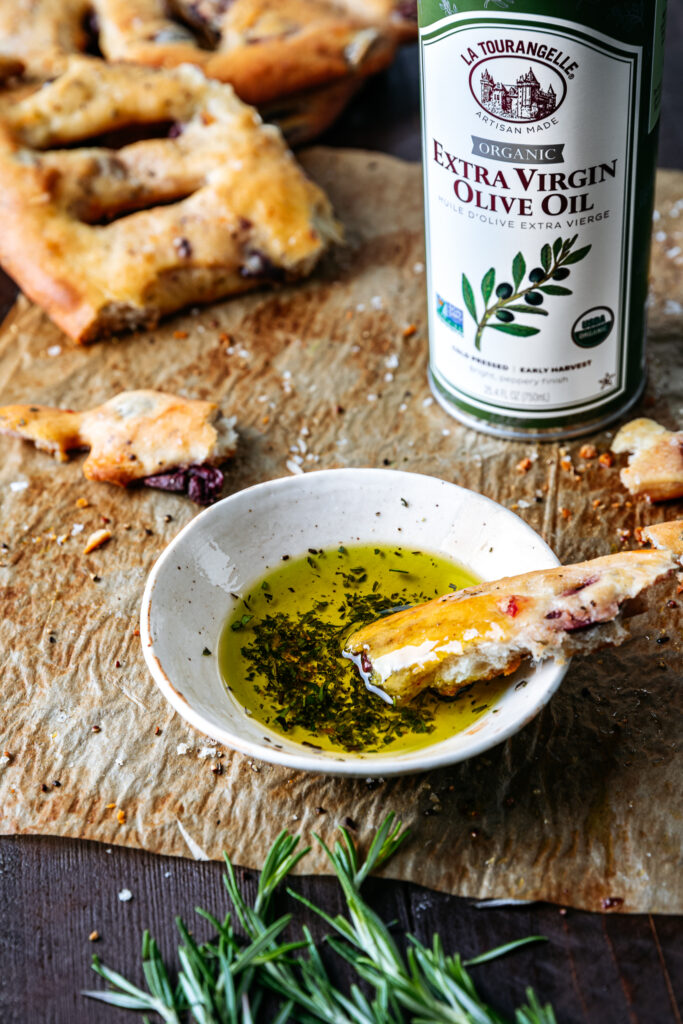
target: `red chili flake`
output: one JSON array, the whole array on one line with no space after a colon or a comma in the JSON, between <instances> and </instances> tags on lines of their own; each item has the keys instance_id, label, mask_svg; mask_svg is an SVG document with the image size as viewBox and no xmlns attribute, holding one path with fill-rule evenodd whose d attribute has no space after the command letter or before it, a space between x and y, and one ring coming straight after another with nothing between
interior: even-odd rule
<instances>
[{"instance_id":1,"label":"red chili flake","mask_svg":"<svg viewBox=\"0 0 683 1024\"><path fill-rule=\"evenodd\" d=\"M116 668L120 668L121 666L121 664L119 660L116 660L115 662L115 666Z\"/></svg>"},{"instance_id":2,"label":"red chili flake","mask_svg":"<svg viewBox=\"0 0 683 1024\"><path fill-rule=\"evenodd\" d=\"M98 733L101 731L101 727L98 725L94 725L91 727L93 733Z\"/></svg>"},{"instance_id":3,"label":"red chili flake","mask_svg":"<svg viewBox=\"0 0 683 1024\"><path fill-rule=\"evenodd\" d=\"M624 899L619 897L607 897L602 899L601 904L602 910L609 910L620 906L624 903Z\"/></svg>"},{"instance_id":4,"label":"red chili flake","mask_svg":"<svg viewBox=\"0 0 683 1024\"><path fill-rule=\"evenodd\" d=\"M154 734L157 735L157 736L161 734L162 732L161 728L158 725L155 727Z\"/></svg>"},{"instance_id":5,"label":"red chili flake","mask_svg":"<svg viewBox=\"0 0 683 1024\"><path fill-rule=\"evenodd\" d=\"M674 609L679 607L677 602L673 600L669 600L667 603L667 607L670 608L674 608Z\"/></svg>"},{"instance_id":6,"label":"red chili flake","mask_svg":"<svg viewBox=\"0 0 683 1024\"><path fill-rule=\"evenodd\" d=\"M519 611L519 606L517 601L515 597L511 596L508 601L504 610L506 614L510 615L512 618L516 617Z\"/></svg>"}]
</instances>

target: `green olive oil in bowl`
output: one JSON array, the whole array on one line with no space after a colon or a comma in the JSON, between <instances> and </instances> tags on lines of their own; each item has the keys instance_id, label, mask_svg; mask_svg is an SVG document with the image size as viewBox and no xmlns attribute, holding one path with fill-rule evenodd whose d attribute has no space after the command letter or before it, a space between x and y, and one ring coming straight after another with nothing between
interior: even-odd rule
<instances>
[{"instance_id":1,"label":"green olive oil in bowl","mask_svg":"<svg viewBox=\"0 0 683 1024\"><path fill-rule=\"evenodd\" d=\"M354 665L340 654L347 636L360 626L399 609L478 582L469 572L438 555L400 547L363 545L324 550L310 549L306 556L290 559L285 556L281 566L257 582L243 596L222 630L218 652L219 666L225 685L247 713L277 735L316 749L340 753L357 752L372 754L414 750L437 743L472 725L494 704L510 682L498 679L469 686L455 698L447 701L426 691L407 706L394 706L366 688Z\"/></svg>"}]
</instances>

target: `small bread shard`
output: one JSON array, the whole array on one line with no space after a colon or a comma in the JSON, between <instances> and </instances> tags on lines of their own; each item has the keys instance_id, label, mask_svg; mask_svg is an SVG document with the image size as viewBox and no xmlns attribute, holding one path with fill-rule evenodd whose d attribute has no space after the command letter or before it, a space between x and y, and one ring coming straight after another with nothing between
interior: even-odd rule
<instances>
[{"instance_id":1,"label":"small bread shard","mask_svg":"<svg viewBox=\"0 0 683 1024\"><path fill-rule=\"evenodd\" d=\"M38 448L51 452L59 461L65 461L71 451L89 449L89 454L82 466L87 479L123 486L138 482L163 489L183 492L199 503L206 504L215 499L223 482L223 475L217 467L235 453L237 440L233 418L225 418L214 402L187 399L155 390L138 390L121 393L100 406L80 412L35 405L13 405L0 408L0 432L32 441Z\"/></svg>"},{"instance_id":2,"label":"small bread shard","mask_svg":"<svg viewBox=\"0 0 683 1024\"><path fill-rule=\"evenodd\" d=\"M683 497L683 432L672 432L650 418L639 418L628 423L619 430L612 444L612 451L616 453L631 453L627 466L621 470L620 477L622 482L632 495L656 502Z\"/></svg>"},{"instance_id":3,"label":"small bread shard","mask_svg":"<svg viewBox=\"0 0 683 1024\"><path fill-rule=\"evenodd\" d=\"M581 563L505 578L454 592L371 623L351 635L343 652L356 661L367 682L400 704L411 700L423 689L430 686L446 697L474 681L514 672L526 657L538 662L550 657L564 657L608 643L620 643L629 637L619 622L594 631L587 628L615 622L625 603L678 570L683 549L683 520L649 528L643 533L661 550L642 550L619 553Z\"/></svg>"}]
</instances>

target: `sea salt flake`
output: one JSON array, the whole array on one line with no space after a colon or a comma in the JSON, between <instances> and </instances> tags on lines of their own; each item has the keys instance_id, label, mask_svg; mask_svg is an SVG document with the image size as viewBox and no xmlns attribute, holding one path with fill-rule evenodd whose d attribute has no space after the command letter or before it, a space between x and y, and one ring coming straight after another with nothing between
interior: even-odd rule
<instances>
[{"instance_id":1,"label":"sea salt flake","mask_svg":"<svg viewBox=\"0 0 683 1024\"><path fill-rule=\"evenodd\" d=\"M443 428L445 429L442 429L442 436L450 436L451 431L447 428Z\"/></svg>"},{"instance_id":2,"label":"sea salt flake","mask_svg":"<svg viewBox=\"0 0 683 1024\"><path fill-rule=\"evenodd\" d=\"M288 459L286 462L286 468L294 475L303 474L304 471L300 465L292 459Z\"/></svg>"},{"instance_id":3,"label":"sea salt flake","mask_svg":"<svg viewBox=\"0 0 683 1024\"><path fill-rule=\"evenodd\" d=\"M125 888L120 890L118 894L118 899L122 902L126 902L130 901L133 897L132 893L129 889Z\"/></svg>"},{"instance_id":4,"label":"sea salt flake","mask_svg":"<svg viewBox=\"0 0 683 1024\"><path fill-rule=\"evenodd\" d=\"M19 492L25 490L28 486L28 481L23 481L18 481L10 482L9 486L11 491L15 492Z\"/></svg>"},{"instance_id":5,"label":"sea salt flake","mask_svg":"<svg viewBox=\"0 0 683 1024\"><path fill-rule=\"evenodd\" d=\"M183 742L177 745L177 755L183 755L187 754L190 748L188 744Z\"/></svg>"},{"instance_id":6,"label":"sea salt flake","mask_svg":"<svg viewBox=\"0 0 683 1024\"><path fill-rule=\"evenodd\" d=\"M667 236L666 231L660 231L655 232L654 237L656 241L661 242L666 240Z\"/></svg>"},{"instance_id":7,"label":"sea salt flake","mask_svg":"<svg viewBox=\"0 0 683 1024\"><path fill-rule=\"evenodd\" d=\"M399 364L399 358L397 354L393 353L385 358L385 365L389 370L393 370L398 368Z\"/></svg>"},{"instance_id":8,"label":"sea salt flake","mask_svg":"<svg viewBox=\"0 0 683 1024\"><path fill-rule=\"evenodd\" d=\"M434 400L433 397L429 396L423 400L422 404L424 408L426 408L432 405Z\"/></svg>"},{"instance_id":9,"label":"sea salt flake","mask_svg":"<svg viewBox=\"0 0 683 1024\"><path fill-rule=\"evenodd\" d=\"M377 400L378 398L377 394L373 393L368 393L366 397L368 402L373 402Z\"/></svg>"},{"instance_id":10,"label":"sea salt flake","mask_svg":"<svg viewBox=\"0 0 683 1024\"><path fill-rule=\"evenodd\" d=\"M84 524L74 523L71 529L71 536L75 536L83 532L84 528Z\"/></svg>"},{"instance_id":11,"label":"sea salt flake","mask_svg":"<svg viewBox=\"0 0 683 1024\"><path fill-rule=\"evenodd\" d=\"M371 299L371 306L376 310L381 310L383 307L383 300L381 296L373 296Z\"/></svg>"},{"instance_id":12,"label":"sea salt flake","mask_svg":"<svg viewBox=\"0 0 683 1024\"><path fill-rule=\"evenodd\" d=\"M198 758L202 758L215 757L217 750L217 746L205 746L200 749L198 753Z\"/></svg>"},{"instance_id":13,"label":"sea salt flake","mask_svg":"<svg viewBox=\"0 0 683 1024\"><path fill-rule=\"evenodd\" d=\"M406 403L401 403L401 404L398 409L399 412L405 412L408 408Z\"/></svg>"},{"instance_id":14,"label":"sea salt flake","mask_svg":"<svg viewBox=\"0 0 683 1024\"><path fill-rule=\"evenodd\" d=\"M61 353L62 349L60 345L53 345L47 348L47 355L51 357L55 357Z\"/></svg>"},{"instance_id":15,"label":"sea salt flake","mask_svg":"<svg viewBox=\"0 0 683 1024\"><path fill-rule=\"evenodd\" d=\"M680 246L675 246L666 251L666 256L671 259L673 259L680 254L682 250Z\"/></svg>"},{"instance_id":16,"label":"sea salt flake","mask_svg":"<svg viewBox=\"0 0 683 1024\"><path fill-rule=\"evenodd\" d=\"M414 274L420 274L424 272L424 264L419 261L414 264L413 268Z\"/></svg>"},{"instance_id":17,"label":"sea salt flake","mask_svg":"<svg viewBox=\"0 0 683 1024\"><path fill-rule=\"evenodd\" d=\"M388 383L392 382L394 379L394 375L391 371L387 371L384 376L384 380L387 384Z\"/></svg>"},{"instance_id":18,"label":"sea salt flake","mask_svg":"<svg viewBox=\"0 0 683 1024\"><path fill-rule=\"evenodd\" d=\"M678 315L683 313L683 305L676 300L668 299L665 304L664 309L664 315Z\"/></svg>"}]
</instances>

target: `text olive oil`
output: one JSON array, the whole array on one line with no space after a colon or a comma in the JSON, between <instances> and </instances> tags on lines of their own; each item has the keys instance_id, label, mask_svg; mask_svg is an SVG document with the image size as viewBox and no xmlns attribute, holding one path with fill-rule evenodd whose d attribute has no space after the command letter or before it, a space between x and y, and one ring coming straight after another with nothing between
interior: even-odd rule
<instances>
[{"instance_id":1,"label":"text olive oil","mask_svg":"<svg viewBox=\"0 0 683 1024\"><path fill-rule=\"evenodd\" d=\"M430 345L430 380L437 399L449 412L473 427L507 437L550 439L585 434L616 418L638 399L644 385L645 308L667 0L419 0Z\"/></svg>"},{"instance_id":2,"label":"text olive oil","mask_svg":"<svg viewBox=\"0 0 683 1024\"><path fill-rule=\"evenodd\" d=\"M477 582L467 571L434 554L397 547L344 546L330 550L311 550L304 558L288 559L245 594L223 630L219 644L219 667L232 696L265 726L291 740L328 751L379 753L416 749L443 740L477 721L496 701L510 681L479 682L448 702L426 693L404 707L393 707L378 695L367 690L354 665L341 654L347 636L358 627L388 613Z\"/></svg>"}]
</instances>

